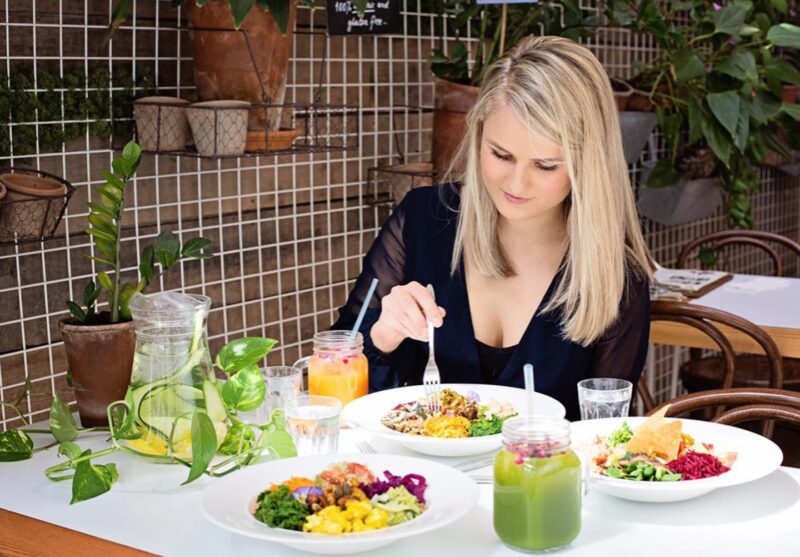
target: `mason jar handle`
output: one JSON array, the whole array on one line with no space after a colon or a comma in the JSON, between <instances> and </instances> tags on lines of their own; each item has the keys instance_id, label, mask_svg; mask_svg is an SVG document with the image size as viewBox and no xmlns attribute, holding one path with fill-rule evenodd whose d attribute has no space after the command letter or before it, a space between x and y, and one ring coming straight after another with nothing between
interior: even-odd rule
<instances>
[{"instance_id":1,"label":"mason jar handle","mask_svg":"<svg viewBox=\"0 0 800 557\"><path fill-rule=\"evenodd\" d=\"M588 487L590 476L589 457L582 449L575 449L575 453L581 464L581 487L582 497L587 497L589 493Z\"/></svg>"}]
</instances>

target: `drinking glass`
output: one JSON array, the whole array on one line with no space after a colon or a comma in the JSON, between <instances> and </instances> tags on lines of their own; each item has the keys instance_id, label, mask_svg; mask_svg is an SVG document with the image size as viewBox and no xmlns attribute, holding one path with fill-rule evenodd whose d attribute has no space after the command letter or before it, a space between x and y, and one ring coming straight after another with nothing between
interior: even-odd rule
<instances>
[{"instance_id":1,"label":"drinking glass","mask_svg":"<svg viewBox=\"0 0 800 557\"><path fill-rule=\"evenodd\" d=\"M264 402L253 411L240 413L239 417L243 422L255 425L263 425L269 422L271 412L276 409L284 408L288 402L300 396L302 392L303 382L302 369L291 366L269 366L261 369L262 374L266 382L267 393Z\"/></svg>"},{"instance_id":2,"label":"drinking glass","mask_svg":"<svg viewBox=\"0 0 800 557\"><path fill-rule=\"evenodd\" d=\"M616 417L628 417L629 409L632 393L632 383L626 380L611 378L596 378L579 381L577 385L580 410L582 420Z\"/></svg>"},{"instance_id":3,"label":"drinking glass","mask_svg":"<svg viewBox=\"0 0 800 557\"><path fill-rule=\"evenodd\" d=\"M333 454L337 452L339 432L341 401L333 396L308 395L302 395L287 402L285 408L288 429L296 446L298 456Z\"/></svg>"},{"instance_id":4,"label":"drinking glass","mask_svg":"<svg viewBox=\"0 0 800 557\"><path fill-rule=\"evenodd\" d=\"M353 335L350 331L321 331L314 335L313 355L299 360L293 365L302 369L308 368L308 393L314 395L335 396L344 405L361 396L368 394L368 363L363 351L363 338L360 332Z\"/></svg>"}]
</instances>

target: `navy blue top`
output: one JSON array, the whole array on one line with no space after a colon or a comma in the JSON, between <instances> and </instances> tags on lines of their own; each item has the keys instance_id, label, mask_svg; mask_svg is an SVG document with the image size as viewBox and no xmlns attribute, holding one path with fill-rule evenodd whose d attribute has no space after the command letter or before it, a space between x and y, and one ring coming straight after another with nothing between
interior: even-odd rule
<instances>
[{"instance_id":1,"label":"navy blue top","mask_svg":"<svg viewBox=\"0 0 800 557\"><path fill-rule=\"evenodd\" d=\"M436 293L436 301L447 313L442 326L435 330L436 360L443 383L487 383L479 359L478 347L473 328L462 261L455 275L450 274L450 264L454 246L459 202L458 185L448 185L416 188L408 193L386 222L364 260L362 272L332 329L351 329L373 278L377 277L380 281L360 329L364 339L364 351L369 361L370 392L406 385L420 384L428 354L427 343L407 338L391 354L384 353L371 344L370 331L380 314L380 301L394 286L416 281L424 285L432 284ZM646 280L628 272L628 279L618 319L601 338L591 345L583 346L563 338L560 324L561 312L557 310L546 313L537 310L512 355L493 383L523 388L522 366L526 363L534 364L536 390L559 400L566 407L568 420L579 419L576 382L589 377L612 377L628 379L636 384L644 367L649 335L649 288ZM563 274L559 269L545 294L539 308L546 306Z\"/></svg>"}]
</instances>

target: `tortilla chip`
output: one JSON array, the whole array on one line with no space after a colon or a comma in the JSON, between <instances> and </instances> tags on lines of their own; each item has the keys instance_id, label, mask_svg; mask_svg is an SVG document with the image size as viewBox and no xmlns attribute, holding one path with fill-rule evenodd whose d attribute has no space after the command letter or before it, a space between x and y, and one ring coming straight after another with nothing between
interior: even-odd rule
<instances>
[{"instance_id":1,"label":"tortilla chip","mask_svg":"<svg viewBox=\"0 0 800 557\"><path fill-rule=\"evenodd\" d=\"M678 420L666 422L664 418L669 406L666 406L652 416L636 430L627 444L627 450L635 454L646 454L652 457L658 457L668 461L677 459L682 439L682 422Z\"/></svg>"}]
</instances>

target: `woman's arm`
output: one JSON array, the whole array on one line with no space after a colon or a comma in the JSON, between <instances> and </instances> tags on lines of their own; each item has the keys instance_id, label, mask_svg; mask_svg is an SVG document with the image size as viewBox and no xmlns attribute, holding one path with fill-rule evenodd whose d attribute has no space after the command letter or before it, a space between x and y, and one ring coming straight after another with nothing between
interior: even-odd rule
<instances>
[{"instance_id":1,"label":"woman's arm","mask_svg":"<svg viewBox=\"0 0 800 557\"><path fill-rule=\"evenodd\" d=\"M629 380L634 384L634 398L635 396L635 387L644 368L648 347L650 324L650 310L649 287L647 280L631 275L628 280L628 284L617 321L593 348L589 377L611 377Z\"/></svg>"}]
</instances>

